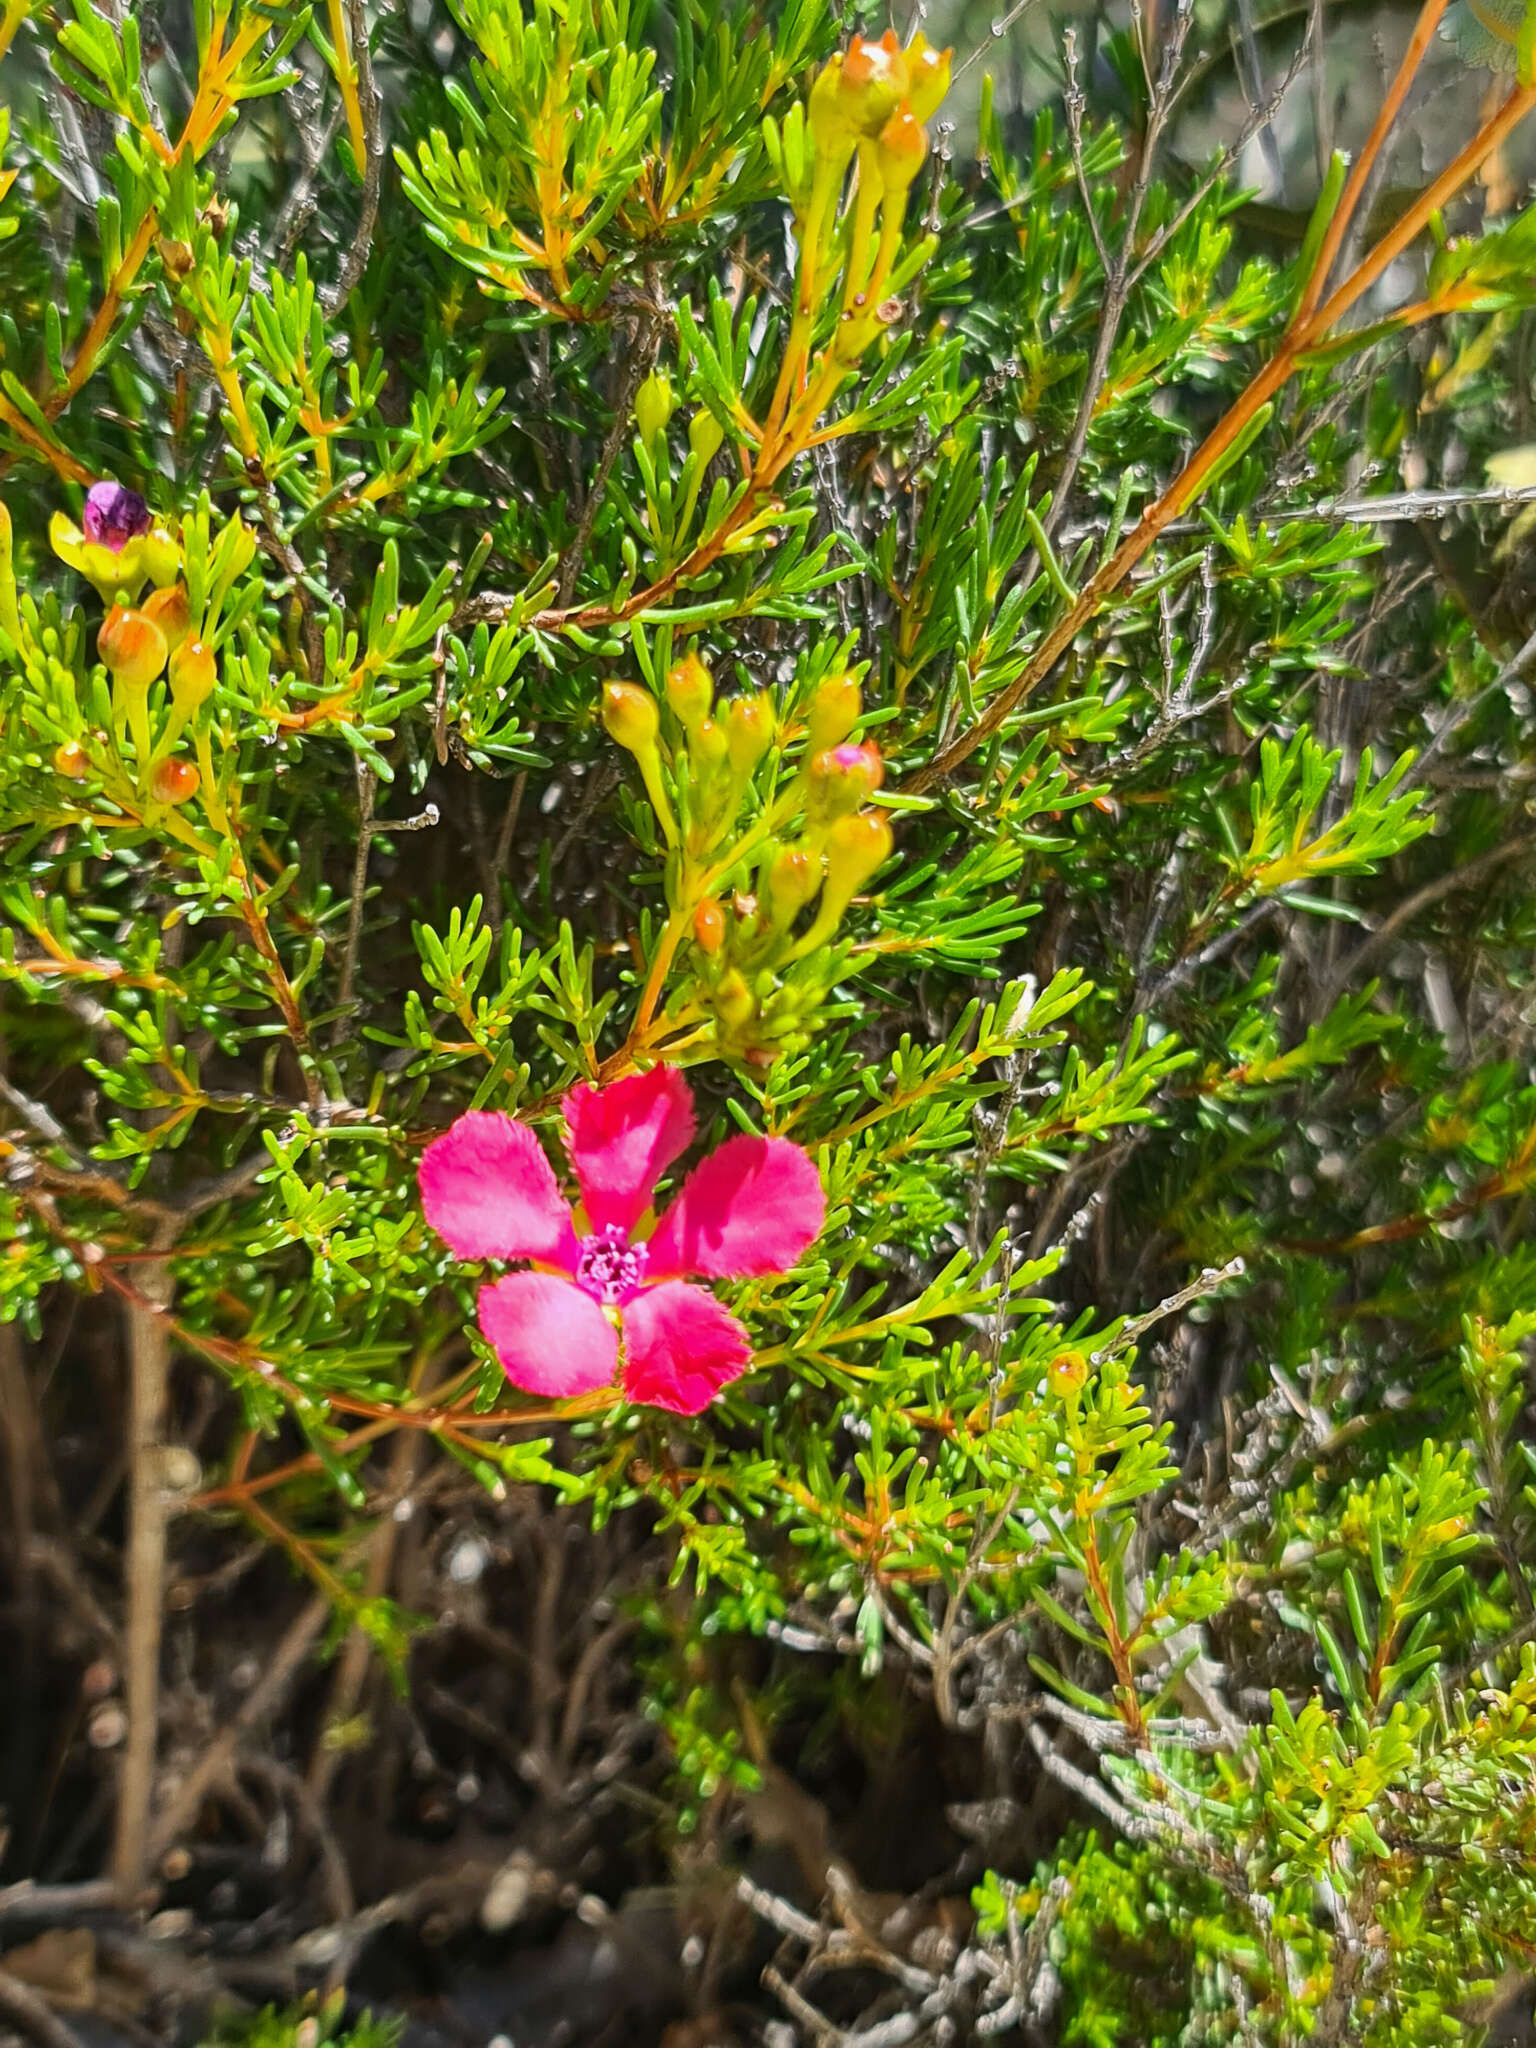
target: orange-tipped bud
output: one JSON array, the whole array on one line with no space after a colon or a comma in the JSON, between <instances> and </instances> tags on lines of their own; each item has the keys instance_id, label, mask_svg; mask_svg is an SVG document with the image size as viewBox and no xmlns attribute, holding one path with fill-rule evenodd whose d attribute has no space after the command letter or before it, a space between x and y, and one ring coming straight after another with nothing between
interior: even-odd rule
<instances>
[{"instance_id":1,"label":"orange-tipped bud","mask_svg":"<svg viewBox=\"0 0 1536 2048\"><path fill-rule=\"evenodd\" d=\"M947 94L951 79L952 49L935 50L920 31L904 51L908 75L907 102L915 119L921 123L930 119Z\"/></svg>"},{"instance_id":2,"label":"orange-tipped bud","mask_svg":"<svg viewBox=\"0 0 1536 2048\"><path fill-rule=\"evenodd\" d=\"M53 764L56 772L71 779L78 780L84 778L88 770L88 762L83 750L75 741L68 741L60 744L54 753Z\"/></svg>"},{"instance_id":3,"label":"orange-tipped bud","mask_svg":"<svg viewBox=\"0 0 1536 2048\"><path fill-rule=\"evenodd\" d=\"M146 688L160 674L166 663L168 651L165 637L158 625L141 611L118 605L110 610L99 632L97 645L100 658L118 683L135 688Z\"/></svg>"},{"instance_id":4,"label":"orange-tipped bud","mask_svg":"<svg viewBox=\"0 0 1536 2048\"><path fill-rule=\"evenodd\" d=\"M648 690L628 682L610 682L604 685L602 699L602 720L610 736L623 748L637 754L654 748L659 730L659 710L655 699Z\"/></svg>"},{"instance_id":5,"label":"orange-tipped bud","mask_svg":"<svg viewBox=\"0 0 1536 2048\"><path fill-rule=\"evenodd\" d=\"M728 752L733 769L740 775L748 775L771 746L774 735L774 717L772 701L765 691L754 696L734 698L725 708L723 716Z\"/></svg>"},{"instance_id":6,"label":"orange-tipped bud","mask_svg":"<svg viewBox=\"0 0 1536 2048\"><path fill-rule=\"evenodd\" d=\"M1053 1393L1063 1400L1081 1391L1088 1377L1089 1361L1081 1351L1069 1351L1054 1355L1047 1368L1047 1381Z\"/></svg>"},{"instance_id":7,"label":"orange-tipped bud","mask_svg":"<svg viewBox=\"0 0 1536 2048\"><path fill-rule=\"evenodd\" d=\"M154 799L163 805L174 806L187 802L196 794L200 784L200 775L196 766L182 758L172 756L159 762L152 773L151 786Z\"/></svg>"},{"instance_id":8,"label":"orange-tipped bud","mask_svg":"<svg viewBox=\"0 0 1536 2048\"><path fill-rule=\"evenodd\" d=\"M878 44L855 34L846 53L834 56L819 74L808 98L809 121L815 146L835 159L849 155L856 140L874 138L907 90L908 76L904 54L893 32L888 31Z\"/></svg>"},{"instance_id":9,"label":"orange-tipped bud","mask_svg":"<svg viewBox=\"0 0 1536 2048\"><path fill-rule=\"evenodd\" d=\"M216 679L216 666L212 652L202 640L191 640L179 646L171 656L169 667L169 683L173 701L180 710L190 713L198 708L214 690Z\"/></svg>"},{"instance_id":10,"label":"orange-tipped bud","mask_svg":"<svg viewBox=\"0 0 1536 2048\"><path fill-rule=\"evenodd\" d=\"M877 748L867 743L862 745L846 742L815 755L809 765L810 809L817 818L823 820L841 817L856 809L882 785L884 778L883 762Z\"/></svg>"},{"instance_id":11,"label":"orange-tipped bud","mask_svg":"<svg viewBox=\"0 0 1536 2048\"><path fill-rule=\"evenodd\" d=\"M713 899L706 899L698 905L693 918L693 933L700 950L711 956L718 953L724 942L726 931L725 918L720 904Z\"/></svg>"},{"instance_id":12,"label":"orange-tipped bud","mask_svg":"<svg viewBox=\"0 0 1536 2048\"><path fill-rule=\"evenodd\" d=\"M880 811L868 810L841 818L832 826L826 841L827 893L844 903L866 883L884 863L893 849L893 834L886 817Z\"/></svg>"},{"instance_id":13,"label":"orange-tipped bud","mask_svg":"<svg viewBox=\"0 0 1536 2048\"><path fill-rule=\"evenodd\" d=\"M191 623L189 596L185 585L177 583L152 592L140 608L143 615L153 620L165 638L168 650L173 654L187 638Z\"/></svg>"},{"instance_id":14,"label":"orange-tipped bud","mask_svg":"<svg viewBox=\"0 0 1536 2048\"><path fill-rule=\"evenodd\" d=\"M921 168L927 152L927 133L907 106L901 106L894 111L880 130L875 149L877 166L886 196L904 196Z\"/></svg>"},{"instance_id":15,"label":"orange-tipped bud","mask_svg":"<svg viewBox=\"0 0 1536 2048\"><path fill-rule=\"evenodd\" d=\"M846 739L853 730L861 712L861 693L858 683L844 671L824 677L812 694L807 711L808 750L813 755Z\"/></svg>"},{"instance_id":16,"label":"orange-tipped bud","mask_svg":"<svg viewBox=\"0 0 1536 2048\"><path fill-rule=\"evenodd\" d=\"M668 704L686 730L692 732L702 720L708 718L713 704L713 685L708 671L696 653L691 650L668 671L665 688Z\"/></svg>"},{"instance_id":17,"label":"orange-tipped bud","mask_svg":"<svg viewBox=\"0 0 1536 2048\"><path fill-rule=\"evenodd\" d=\"M777 854L767 869L762 885L767 904L770 922L774 927L787 929L815 894L821 883L820 861L804 850L787 848Z\"/></svg>"}]
</instances>

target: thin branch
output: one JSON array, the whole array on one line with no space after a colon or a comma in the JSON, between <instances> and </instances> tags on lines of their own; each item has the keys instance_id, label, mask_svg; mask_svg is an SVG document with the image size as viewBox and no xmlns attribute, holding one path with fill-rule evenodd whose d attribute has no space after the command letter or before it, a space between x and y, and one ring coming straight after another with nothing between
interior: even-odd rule
<instances>
[{"instance_id":1,"label":"thin branch","mask_svg":"<svg viewBox=\"0 0 1536 2048\"><path fill-rule=\"evenodd\" d=\"M364 131L363 199L358 227L341 270L324 301L326 312L334 314L343 306L362 277L370 255L378 217L385 147L382 129L382 100L375 83L364 0L346 0L346 10L357 75L357 93Z\"/></svg>"}]
</instances>

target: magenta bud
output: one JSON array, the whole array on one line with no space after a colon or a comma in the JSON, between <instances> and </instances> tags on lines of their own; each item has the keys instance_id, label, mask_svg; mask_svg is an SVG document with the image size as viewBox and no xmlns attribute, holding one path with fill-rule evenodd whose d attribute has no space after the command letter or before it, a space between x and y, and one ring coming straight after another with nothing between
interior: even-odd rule
<instances>
[{"instance_id":1,"label":"magenta bud","mask_svg":"<svg viewBox=\"0 0 1536 2048\"><path fill-rule=\"evenodd\" d=\"M121 551L130 541L148 533L151 523L149 509L144 498L136 492L111 480L101 480L91 486L86 496L82 520L82 526L86 539L115 553Z\"/></svg>"}]
</instances>

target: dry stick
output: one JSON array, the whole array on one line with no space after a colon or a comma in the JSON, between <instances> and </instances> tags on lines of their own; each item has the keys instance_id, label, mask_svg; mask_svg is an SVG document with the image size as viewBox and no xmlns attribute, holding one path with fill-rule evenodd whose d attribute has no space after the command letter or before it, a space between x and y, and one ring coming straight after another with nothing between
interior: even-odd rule
<instances>
[{"instance_id":1,"label":"dry stick","mask_svg":"<svg viewBox=\"0 0 1536 2048\"><path fill-rule=\"evenodd\" d=\"M1306 320L1294 319L1275 355L1256 374L1176 478L1047 634L1017 681L995 697L978 720L902 784L903 793L920 794L948 776L1001 727L1053 669L1057 660L1170 524L1194 501L1212 471L1289 379L1303 356L1320 343L1345 312L1364 294L1536 104L1536 86L1513 91L1500 109L1322 306Z\"/></svg>"},{"instance_id":2,"label":"dry stick","mask_svg":"<svg viewBox=\"0 0 1536 2048\"><path fill-rule=\"evenodd\" d=\"M316 1596L301 1610L279 1644L264 1675L227 1728L214 1741L183 1780L163 1812L155 1819L144 1861L150 1867L157 1863L195 1817L205 1794L228 1769L244 1736L280 1701L330 1617L332 1604L323 1596Z\"/></svg>"},{"instance_id":3,"label":"dry stick","mask_svg":"<svg viewBox=\"0 0 1536 2048\"><path fill-rule=\"evenodd\" d=\"M1520 835L1465 864L1455 867L1410 895L1337 967L1324 986L1324 999L1331 1003L1339 991L1349 986L1372 959L1391 943L1419 913L1447 895L1480 882L1503 865L1536 847L1536 835Z\"/></svg>"},{"instance_id":4,"label":"dry stick","mask_svg":"<svg viewBox=\"0 0 1536 2048\"><path fill-rule=\"evenodd\" d=\"M361 1626L354 1626L341 1653L306 1775L307 1790L322 1806L345 1753L334 1739L335 1731L353 1716L374 1653L372 1640ZM369 1536L362 1601L374 1602L387 1593L400 1526L392 1512L385 1512ZM385 1506L390 1509L407 1498L419 1468L424 1442L423 1431L402 1430L392 1446L384 1495ZM412 1391L423 1398L430 1390L430 1381Z\"/></svg>"},{"instance_id":5,"label":"dry stick","mask_svg":"<svg viewBox=\"0 0 1536 2048\"><path fill-rule=\"evenodd\" d=\"M163 1464L170 1345L164 1314L173 1293L168 1262L162 1256L145 1263L138 1297L126 1309L130 1386L129 1477L129 1536L126 1565L125 1702L128 1723L119 1786L111 1873L126 1898L142 1890L147 1866L147 1839L158 1743L159 1681L167 1519ZM152 1238L153 1250L164 1252L174 1239L174 1225L162 1222Z\"/></svg>"},{"instance_id":6,"label":"dry stick","mask_svg":"<svg viewBox=\"0 0 1536 2048\"><path fill-rule=\"evenodd\" d=\"M39 2048L82 2048L77 2036L59 2020L40 1996L19 1979L0 1969L0 2018Z\"/></svg>"},{"instance_id":7,"label":"dry stick","mask_svg":"<svg viewBox=\"0 0 1536 2048\"><path fill-rule=\"evenodd\" d=\"M385 150L381 119L382 99L375 84L364 0L346 0L346 11L356 70L358 103L364 126L363 202L358 228L339 276L326 296L326 311L334 313L343 306L363 274L370 253L378 217Z\"/></svg>"}]
</instances>

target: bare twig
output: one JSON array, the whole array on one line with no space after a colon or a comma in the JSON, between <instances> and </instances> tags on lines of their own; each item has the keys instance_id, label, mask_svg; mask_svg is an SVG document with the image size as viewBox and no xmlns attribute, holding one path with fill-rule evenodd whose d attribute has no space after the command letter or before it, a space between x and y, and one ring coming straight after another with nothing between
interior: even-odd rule
<instances>
[{"instance_id":1,"label":"bare twig","mask_svg":"<svg viewBox=\"0 0 1536 2048\"><path fill-rule=\"evenodd\" d=\"M385 147L382 129L382 102L373 75L365 0L346 0L347 21L357 75L357 95L364 128L363 200L358 226L341 270L325 298L326 311L333 314L343 306L362 276L370 254L378 217Z\"/></svg>"},{"instance_id":2,"label":"bare twig","mask_svg":"<svg viewBox=\"0 0 1536 2048\"><path fill-rule=\"evenodd\" d=\"M20 1980L0 1967L0 2018L9 2023L38 2048L82 2048L78 2038L53 2012L40 1996Z\"/></svg>"},{"instance_id":3,"label":"bare twig","mask_svg":"<svg viewBox=\"0 0 1536 2048\"><path fill-rule=\"evenodd\" d=\"M169 1263L162 1256L144 1264L138 1300L126 1306L130 1387L129 1490L129 1535L126 1564L125 1701L128 1722L119 1783L112 1866L114 1878L125 1895L137 1895L144 1883L158 1741L160 1663L167 1521L163 1466L168 1390L169 1342L165 1316L173 1292ZM174 1225L162 1224L155 1233L154 1248L163 1252L174 1241Z\"/></svg>"},{"instance_id":4,"label":"bare twig","mask_svg":"<svg viewBox=\"0 0 1536 2048\"><path fill-rule=\"evenodd\" d=\"M229 1768L245 1736L280 1702L330 1617L331 1604L324 1596L316 1596L302 1609L274 1651L265 1672L236 1715L183 1778L163 1812L155 1818L143 1863L152 1868L194 1819L207 1792Z\"/></svg>"}]
</instances>

